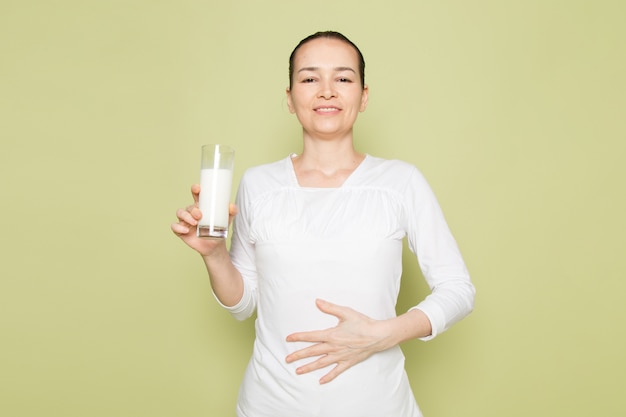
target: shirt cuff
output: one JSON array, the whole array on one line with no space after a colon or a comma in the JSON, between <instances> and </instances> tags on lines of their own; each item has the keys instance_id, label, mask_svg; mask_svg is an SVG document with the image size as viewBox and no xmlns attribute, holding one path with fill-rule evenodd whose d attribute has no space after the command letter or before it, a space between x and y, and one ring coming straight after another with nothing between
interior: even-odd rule
<instances>
[{"instance_id":1,"label":"shirt cuff","mask_svg":"<svg viewBox=\"0 0 626 417\"><path fill-rule=\"evenodd\" d=\"M435 303L427 299L423 301L416 306L408 310L409 311L416 309L418 309L424 313L430 321L431 325L431 334L427 336L418 338L420 340L424 341L428 341L434 339L438 335L445 330L445 321L443 313L440 307Z\"/></svg>"},{"instance_id":2,"label":"shirt cuff","mask_svg":"<svg viewBox=\"0 0 626 417\"><path fill-rule=\"evenodd\" d=\"M220 306L226 310L237 320L242 321L246 319L251 316L254 309L253 299L253 295L248 286L244 286L242 297L236 305L232 306L227 306L221 303L213 291L213 294L217 302Z\"/></svg>"}]
</instances>

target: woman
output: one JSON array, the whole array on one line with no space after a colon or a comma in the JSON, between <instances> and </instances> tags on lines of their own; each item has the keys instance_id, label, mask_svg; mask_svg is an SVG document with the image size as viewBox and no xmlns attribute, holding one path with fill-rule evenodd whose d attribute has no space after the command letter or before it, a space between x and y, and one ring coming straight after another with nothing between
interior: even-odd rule
<instances>
[{"instance_id":1,"label":"woman","mask_svg":"<svg viewBox=\"0 0 626 417\"><path fill-rule=\"evenodd\" d=\"M257 310L255 348L240 390L236 413L241 417L311 416L338 417L421 417L407 379L399 343L414 338L429 340L465 316L473 309L474 289L460 253L435 198L424 178L415 167L400 161L389 161L358 152L353 145L353 126L359 113L366 109L369 91L364 82L364 61L358 47L338 32L319 32L301 41L290 56L290 84L287 90L288 109L297 116L303 128L303 152L280 161L250 169L243 175L237 195L237 206L231 206L235 229L229 254L224 241L197 239L195 230L201 214L197 207L199 185L191 187L195 205L177 211L178 222L172 225L173 232L203 256L215 296L236 318L243 320ZM418 260L432 293L407 312L397 317L395 311L402 266L402 240L405 235Z\"/></svg>"}]
</instances>

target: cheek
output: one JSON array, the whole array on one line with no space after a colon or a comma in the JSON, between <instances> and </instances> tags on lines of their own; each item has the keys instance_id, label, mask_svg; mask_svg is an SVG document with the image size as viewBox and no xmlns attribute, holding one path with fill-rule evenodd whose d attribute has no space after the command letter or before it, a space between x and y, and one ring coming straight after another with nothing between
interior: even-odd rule
<instances>
[{"instance_id":1,"label":"cheek","mask_svg":"<svg viewBox=\"0 0 626 417\"><path fill-rule=\"evenodd\" d=\"M310 103L307 99L300 96L293 97L293 94L288 101L289 109L292 114L306 114L311 107Z\"/></svg>"},{"instance_id":2,"label":"cheek","mask_svg":"<svg viewBox=\"0 0 626 417\"><path fill-rule=\"evenodd\" d=\"M295 109L291 95L287 95L287 105L290 113L295 113Z\"/></svg>"},{"instance_id":3,"label":"cheek","mask_svg":"<svg viewBox=\"0 0 626 417\"><path fill-rule=\"evenodd\" d=\"M360 105L360 112L362 112L366 109L368 102L368 97L367 93L366 93L361 96Z\"/></svg>"}]
</instances>

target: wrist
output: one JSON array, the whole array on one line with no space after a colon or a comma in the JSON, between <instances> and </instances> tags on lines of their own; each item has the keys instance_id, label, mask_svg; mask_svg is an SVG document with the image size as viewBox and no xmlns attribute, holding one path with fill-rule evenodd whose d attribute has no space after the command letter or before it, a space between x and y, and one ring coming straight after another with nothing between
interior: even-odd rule
<instances>
[{"instance_id":1,"label":"wrist","mask_svg":"<svg viewBox=\"0 0 626 417\"><path fill-rule=\"evenodd\" d=\"M210 239L214 241L210 248L204 252L200 252L201 256L205 262L205 263L217 261L224 259L225 256L228 256L228 251L226 247L225 239Z\"/></svg>"},{"instance_id":2,"label":"wrist","mask_svg":"<svg viewBox=\"0 0 626 417\"><path fill-rule=\"evenodd\" d=\"M397 345L409 340L420 338L428 336L432 333L432 329L430 321L426 315L421 310L413 309L399 316L384 321L388 327L387 331L390 336L390 342Z\"/></svg>"}]
</instances>

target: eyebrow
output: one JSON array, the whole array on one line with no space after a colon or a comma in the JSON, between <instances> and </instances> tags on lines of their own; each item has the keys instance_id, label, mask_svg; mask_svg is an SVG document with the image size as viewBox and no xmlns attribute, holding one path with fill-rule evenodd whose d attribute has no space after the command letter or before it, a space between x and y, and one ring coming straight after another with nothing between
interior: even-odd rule
<instances>
[{"instance_id":1,"label":"eyebrow","mask_svg":"<svg viewBox=\"0 0 626 417\"><path fill-rule=\"evenodd\" d=\"M339 67L335 67L334 70L335 71L339 72L344 71L350 71L356 74L356 72L353 68L349 67L341 66ZM320 70L320 67L316 67L310 66L312 67L304 67L298 70L297 72L299 73L305 71L316 71Z\"/></svg>"}]
</instances>

